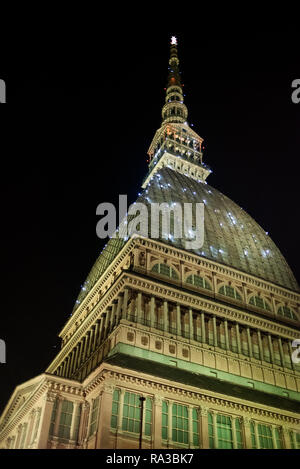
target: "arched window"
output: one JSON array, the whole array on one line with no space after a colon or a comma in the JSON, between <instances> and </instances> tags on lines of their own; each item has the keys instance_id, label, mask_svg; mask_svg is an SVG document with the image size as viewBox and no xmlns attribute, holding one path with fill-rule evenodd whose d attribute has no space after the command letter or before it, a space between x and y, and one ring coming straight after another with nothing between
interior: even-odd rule
<instances>
[{"instance_id":1,"label":"arched window","mask_svg":"<svg viewBox=\"0 0 300 469\"><path fill-rule=\"evenodd\" d=\"M193 275L189 275L186 280L186 283L188 283L195 286L195 287L199 287L205 289L212 290L212 288L209 282L204 278L198 275L192 274Z\"/></svg>"},{"instance_id":2,"label":"arched window","mask_svg":"<svg viewBox=\"0 0 300 469\"><path fill-rule=\"evenodd\" d=\"M170 278L175 279L179 279L178 275L174 269L170 266L166 264L160 263L159 264L155 264L152 268L151 271L159 274L164 275Z\"/></svg>"},{"instance_id":3,"label":"arched window","mask_svg":"<svg viewBox=\"0 0 300 469\"><path fill-rule=\"evenodd\" d=\"M271 311L271 308L269 304L264 298L257 296L252 296L250 299L249 304L250 304L259 308L267 310L267 311Z\"/></svg>"},{"instance_id":4,"label":"arched window","mask_svg":"<svg viewBox=\"0 0 300 469\"><path fill-rule=\"evenodd\" d=\"M238 300L242 301L242 297L241 296L237 291L236 289L228 285L223 285L219 290L219 294Z\"/></svg>"},{"instance_id":5,"label":"arched window","mask_svg":"<svg viewBox=\"0 0 300 469\"><path fill-rule=\"evenodd\" d=\"M298 319L294 312L289 308L286 306L280 306L277 312L280 315L288 318L291 319L297 320Z\"/></svg>"}]
</instances>

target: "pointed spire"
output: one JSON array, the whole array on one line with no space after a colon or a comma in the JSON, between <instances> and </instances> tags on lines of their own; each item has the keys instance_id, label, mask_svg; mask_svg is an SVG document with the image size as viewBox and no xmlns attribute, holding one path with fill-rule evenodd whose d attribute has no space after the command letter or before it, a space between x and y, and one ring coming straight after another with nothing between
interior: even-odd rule
<instances>
[{"instance_id":1,"label":"pointed spire","mask_svg":"<svg viewBox=\"0 0 300 469\"><path fill-rule=\"evenodd\" d=\"M184 101L179 69L179 63L177 47L177 39L175 36L171 36L170 49L169 69L168 82L166 92L165 104L162 110L163 123L173 122L174 123L182 123L186 122L187 117L188 113L187 109L183 102Z\"/></svg>"}]
</instances>

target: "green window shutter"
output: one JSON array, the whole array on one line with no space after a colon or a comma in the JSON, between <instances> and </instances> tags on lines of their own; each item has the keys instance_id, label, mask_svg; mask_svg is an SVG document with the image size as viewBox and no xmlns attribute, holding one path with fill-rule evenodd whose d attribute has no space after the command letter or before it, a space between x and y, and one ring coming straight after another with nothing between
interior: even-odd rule
<instances>
[{"instance_id":1,"label":"green window shutter","mask_svg":"<svg viewBox=\"0 0 300 469\"><path fill-rule=\"evenodd\" d=\"M141 403L139 399L139 395L134 393L126 392L124 398L123 412L122 427L123 430L135 433L140 433L141 408Z\"/></svg>"},{"instance_id":2,"label":"green window shutter","mask_svg":"<svg viewBox=\"0 0 300 469\"><path fill-rule=\"evenodd\" d=\"M58 436L63 439L70 439L70 433L72 420L73 408L73 403L69 401L65 400L62 403L60 419L59 426Z\"/></svg>"},{"instance_id":3,"label":"green window shutter","mask_svg":"<svg viewBox=\"0 0 300 469\"><path fill-rule=\"evenodd\" d=\"M193 439L193 444L195 447L199 446L199 432L198 417L198 413L197 409L193 408L192 413L192 419L193 419L192 423Z\"/></svg>"},{"instance_id":4,"label":"green window shutter","mask_svg":"<svg viewBox=\"0 0 300 469\"><path fill-rule=\"evenodd\" d=\"M168 403L165 401L163 401L162 404L162 439L167 439L168 437Z\"/></svg>"},{"instance_id":5,"label":"green window shutter","mask_svg":"<svg viewBox=\"0 0 300 469\"><path fill-rule=\"evenodd\" d=\"M112 403L111 425L111 428L117 429L117 425L119 410L119 403L120 391L119 389L115 389L113 394Z\"/></svg>"},{"instance_id":6,"label":"green window shutter","mask_svg":"<svg viewBox=\"0 0 300 469\"><path fill-rule=\"evenodd\" d=\"M152 399L147 397L145 403L145 429L144 429L146 437L147 436L151 436L152 432Z\"/></svg>"}]
</instances>

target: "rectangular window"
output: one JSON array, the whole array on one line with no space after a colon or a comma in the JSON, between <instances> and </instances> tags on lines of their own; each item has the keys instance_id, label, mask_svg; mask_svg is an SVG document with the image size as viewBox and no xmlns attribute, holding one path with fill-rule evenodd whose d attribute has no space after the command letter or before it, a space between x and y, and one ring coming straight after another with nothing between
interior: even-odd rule
<instances>
[{"instance_id":1,"label":"rectangular window","mask_svg":"<svg viewBox=\"0 0 300 469\"><path fill-rule=\"evenodd\" d=\"M93 400L91 418L90 423L89 436L90 436L96 432L98 415L99 405L99 395L97 398Z\"/></svg>"},{"instance_id":2,"label":"rectangular window","mask_svg":"<svg viewBox=\"0 0 300 469\"><path fill-rule=\"evenodd\" d=\"M266 425L258 424L258 435L260 447L262 449L272 449L274 448L273 443L272 432L271 427L270 427Z\"/></svg>"},{"instance_id":3,"label":"rectangular window","mask_svg":"<svg viewBox=\"0 0 300 469\"><path fill-rule=\"evenodd\" d=\"M176 442L188 444L188 407L173 403L172 410L172 440Z\"/></svg>"},{"instance_id":4,"label":"rectangular window","mask_svg":"<svg viewBox=\"0 0 300 469\"><path fill-rule=\"evenodd\" d=\"M70 433L72 420L73 408L73 403L69 401L65 400L62 403L61 413L60 418L58 436L61 438L66 439L70 439Z\"/></svg>"},{"instance_id":5,"label":"rectangular window","mask_svg":"<svg viewBox=\"0 0 300 469\"><path fill-rule=\"evenodd\" d=\"M217 428L218 444L218 448L221 449L232 449L233 447L233 440L231 422L231 418L228 416L221 415L217 415Z\"/></svg>"},{"instance_id":6,"label":"rectangular window","mask_svg":"<svg viewBox=\"0 0 300 469\"><path fill-rule=\"evenodd\" d=\"M136 433L140 433L140 429L141 409L140 404L139 395L134 393L126 392L124 396L123 418L122 421L122 430Z\"/></svg>"},{"instance_id":7,"label":"rectangular window","mask_svg":"<svg viewBox=\"0 0 300 469\"><path fill-rule=\"evenodd\" d=\"M239 418L232 418L229 416L218 414L216 416L216 428L214 425L213 415L209 411L208 416L208 426L209 448L212 449L216 449L216 443L218 449L234 449L233 437L233 433L235 431L237 448L240 449L244 447L243 443L243 439L241 423ZM218 440L215 443L215 437Z\"/></svg>"}]
</instances>

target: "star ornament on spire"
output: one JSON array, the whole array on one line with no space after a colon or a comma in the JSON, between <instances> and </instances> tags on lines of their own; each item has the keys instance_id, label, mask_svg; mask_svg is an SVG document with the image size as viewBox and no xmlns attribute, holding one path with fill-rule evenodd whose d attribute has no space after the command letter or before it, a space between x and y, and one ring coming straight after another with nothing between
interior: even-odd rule
<instances>
[{"instance_id":1,"label":"star ornament on spire","mask_svg":"<svg viewBox=\"0 0 300 469\"><path fill-rule=\"evenodd\" d=\"M177 38L174 36L172 36L171 39L171 45L177 45Z\"/></svg>"}]
</instances>

